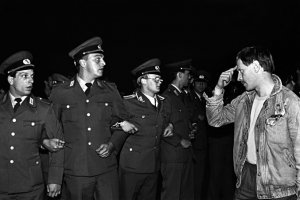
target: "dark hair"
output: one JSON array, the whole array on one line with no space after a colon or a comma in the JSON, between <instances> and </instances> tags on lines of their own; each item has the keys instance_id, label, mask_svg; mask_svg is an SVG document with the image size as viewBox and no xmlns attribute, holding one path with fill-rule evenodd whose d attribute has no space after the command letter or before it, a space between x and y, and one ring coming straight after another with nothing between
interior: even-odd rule
<instances>
[{"instance_id":1,"label":"dark hair","mask_svg":"<svg viewBox=\"0 0 300 200\"><path fill-rule=\"evenodd\" d=\"M266 48L259 46L255 46L251 47L246 47L239 51L236 57L236 62L239 58L243 63L243 64L247 66L254 62L255 60L258 61L262 68L266 71L270 73L273 73L275 70L274 62L271 54L269 50Z\"/></svg>"}]
</instances>

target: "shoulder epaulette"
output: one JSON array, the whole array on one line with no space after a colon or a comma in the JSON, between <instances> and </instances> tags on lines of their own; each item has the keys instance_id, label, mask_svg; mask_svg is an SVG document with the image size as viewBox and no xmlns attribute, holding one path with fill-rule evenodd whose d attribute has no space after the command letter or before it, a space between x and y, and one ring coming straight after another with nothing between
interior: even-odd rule
<instances>
[{"instance_id":1,"label":"shoulder epaulette","mask_svg":"<svg viewBox=\"0 0 300 200\"><path fill-rule=\"evenodd\" d=\"M98 83L99 87L105 87L111 90L116 90L116 84L114 82L110 82L103 80L97 80L97 85Z\"/></svg>"},{"instance_id":2,"label":"shoulder epaulette","mask_svg":"<svg viewBox=\"0 0 300 200\"><path fill-rule=\"evenodd\" d=\"M39 101L47 104L51 104L51 101L47 99L41 97L37 97L37 101L38 99Z\"/></svg>"},{"instance_id":3,"label":"shoulder epaulette","mask_svg":"<svg viewBox=\"0 0 300 200\"><path fill-rule=\"evenodd\" d=\"M157 95L157 96L160 100L164 100L166 98L160 95Z\"/></svg>"},{"instance_id":4,"label":"shoulder epaulette","mask_svg":"<svg viewBox=\"0 0 300 200\"><path fill-rule=\"evenodd\" d=\"M137 96L134 94L129 95L123 96L124 100L125 98L126 100L135 98Z\"/></svg>"}]
</instances>

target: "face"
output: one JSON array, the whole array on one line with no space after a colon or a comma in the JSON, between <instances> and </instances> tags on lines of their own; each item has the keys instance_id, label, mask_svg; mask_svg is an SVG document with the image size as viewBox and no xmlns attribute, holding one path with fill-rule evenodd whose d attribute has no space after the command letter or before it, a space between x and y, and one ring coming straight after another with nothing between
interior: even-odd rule
<instances>
[{"instance_id":1,"label":"face","mask_svg":"<svg viewBox=\"0 0 300 200\"><path fill-rule=\"evenodd\" d=\"M32 69L28 69L28 70L17 71L15 77L8 76L8 81L10 85L10 92L16 97L20 97L29 95L31 92L33 87L34 77L34 73Z\"/></svg>"},{"instance_id":2,"label":"face","mask_svg":"<svg viewBox=\"0 0 300 200\"><path fill-rule=\"evenodd\" d=\"M88 55L86 60L85 61L85 69L88 74L94 78L97 78L103 76L103 71L104 67L106 64L104 60L104 55L99 53L93 53Z\"/></svg>"},{"instance_id":3,"label":"face","mask_svg":"<svg viewBox=\"0 0 300 200\"><path fill-rule=\"evenodd\" d=\"M191 78L190 71L186 70L182 73L181 81L182 83L183 88L184 87L188 86L188 84Z\"/></svg>"},{"instance_id":4,"label":"face","mask_svg":"<svg viewBox=\"0 0 300 200\"><path fill-rule=\"evenodd\" d=\"M194 81L194 88L196 92L201 93L207 88L207 82L203 81Z\"/></svg>"},{"instance_id":5,"label":"face","mask_svg":"<svg viewBox=\"0 0 300 200\"><path fill-rule=\"evenodd\" d=\"M237 80L241 82L247 91L248 91L252 90L256 88L257 80L257 76L254 70L254 65L253 63L247 66L243 64L243 62L239 59L238 58L237 64L238 78Z\"/></svg>"},{"instance_id":6,"label":"face","mask_svg":"<svg viewBox=\"0 0 300 200\"><path fill-rule=\"evenodd\" d=\"M163 80L162 80L160 75L153 74L149 74L144 78L142 78L146 80L142 82L142 90L147 93L152 95L158 93L160 91L160 87Z\"/></svg>"}]
</instances>

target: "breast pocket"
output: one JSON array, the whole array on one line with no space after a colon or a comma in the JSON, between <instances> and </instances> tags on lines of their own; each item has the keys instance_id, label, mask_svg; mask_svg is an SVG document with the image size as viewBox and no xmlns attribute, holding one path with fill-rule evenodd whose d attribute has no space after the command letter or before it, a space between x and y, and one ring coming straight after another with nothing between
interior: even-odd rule
<instances>
[{"instance_id":1,"label":"breast pocket","mask_svg":"<svg viewBox=\"0 0 300 200\"><path fill-rule=\"evenodd\" d=\"M97 114L99 118L99 120L110 121L112 117L113 110L113 106L112 102L111 102L100 101L96 103L97 105Z\"/></svg>"},{"instance_id":2,"label":"breast pocket","mask_svg":"<svg viewBox=\"0 0 300 200\"><path fill-rule=\"evenodd\" d=\"M285 117L283 116L279 117L275 117L277 118L272 117L267 119L266 122L266 127L268 139L270 142L278 144L279 143L284 143L288 140L288 136L286 133L288 132L287 127L287 121Z\"/></svg>"},{"instance_id":3,"label":"breast pocket","mask_svg":"<svg viewBox=\"0 0 300 200\"><path fill-rule=\"evenodd\" d=\"M78 114L76 112L76 106L77 108L76 104L64 104L62 105L62 109L61 118L62 122L73 122L77 121L78 117Z\"/></svg>"},{"instance_id":4,"label":"breast pocket","mask_svg":"<svg viewBox=\"0 0 300 200\"><path fill-rule=\"evenodd\" d=\"M42 125L42 121L40 120L24 120L23 123L24 131L22 132L26 133L22 135L25 137L32 138L32 137L36 138L40 138L41 136L42 131L41 130L42 126L40 125Z\"/></svg>"}]
</instances>

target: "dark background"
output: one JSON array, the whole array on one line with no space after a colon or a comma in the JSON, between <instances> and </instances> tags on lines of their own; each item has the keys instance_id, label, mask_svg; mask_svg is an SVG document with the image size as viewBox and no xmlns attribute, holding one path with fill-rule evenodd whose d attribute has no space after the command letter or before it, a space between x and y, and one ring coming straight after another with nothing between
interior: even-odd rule
<instances>
[{"instance_id":1,"label":"dark background","mask_svg":"<svg viewBox=\"0 0 300 200\"><path fill-rule=\"evenodd\" d=\"M292 71L299 58L299 48L300 30L299 26L300 16L300 1L227 0L170 1L169 4L165 1L118 1L114 0L106 1L95 0L91 1L32 1L1 0L0 11L1 37L0 36L1 51L0 58L1 62L10 55L20 50L30 50L34 56L34 63L37 67L36 72L35 93L39 95L43 90L43 80L54 71L66 75L73 75L75 71L72 61L68 56L69 51L84 41L94 36L100 36L103 40L103 48L105 52L105 77L116 83L121 93L130 93L133 88L130 71L148 59L156 57L160 58L163 64L192 58L194 67L209 70L215 79L224 70L234 66L236 53L242 48L249 45L264 45L270 49L274 57L277 74L285 76Z\"/></svg>"}]
</instances>

